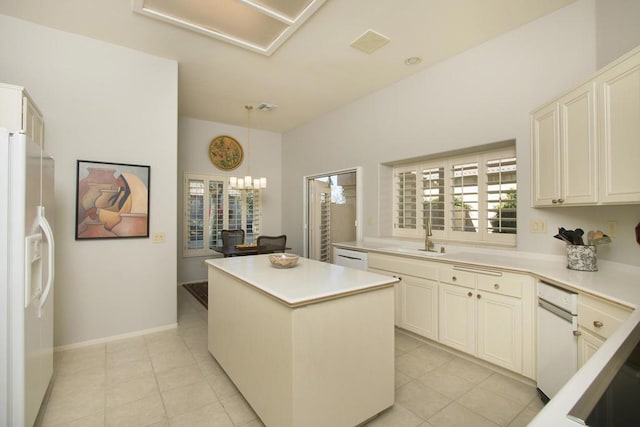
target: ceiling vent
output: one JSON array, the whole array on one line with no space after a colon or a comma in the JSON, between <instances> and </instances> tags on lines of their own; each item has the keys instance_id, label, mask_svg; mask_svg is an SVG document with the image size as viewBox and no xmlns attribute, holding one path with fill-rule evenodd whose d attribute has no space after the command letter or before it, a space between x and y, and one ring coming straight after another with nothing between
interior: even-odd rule
<instances>
[{"instance_id":1,"label":"ceiling vent","mask_svg":"<svg viewBox=\"0 0 640 427\"><path fill-rule=\"evenodd\" d=\"M274 109L279 108L279 106L274 104L266 103L261 103L257 105L256 108L259 111L270 111Z\"/></svg>"},{"instance_id":2,"label":"ceiling vent","mask_svg":"<svg viewBox=\"0 0 640 427\"><path fill-rule=\"evenodd\" d=\"M389 38L375 31L369 29L357 38L351 43L351 47L355 48L364 52L370 54L377 50L389 42L390 40Z\"/></svg>"}]
</instances>

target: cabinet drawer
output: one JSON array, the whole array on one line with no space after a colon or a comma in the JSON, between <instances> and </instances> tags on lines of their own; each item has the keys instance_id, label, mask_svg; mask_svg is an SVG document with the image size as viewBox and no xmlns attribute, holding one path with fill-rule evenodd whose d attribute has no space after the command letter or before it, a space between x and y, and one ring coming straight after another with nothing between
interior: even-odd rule
<instances>
[{"instance_id":1,"label":"cabinet drawer","mask_svg":"<svg viewBox=\"0 0 640 427\"><path fill-rule=\"evenodd\" d=\"M580 294L578 308L578 322L580 326L597 334L607 339L630 314L630 310L620 306L592 297L586 295Z\"/></svg>"},{"instance_id":2,"label":"cabinet drawer","mask_svg":"<svg viewBox=\"0 0 640 427\"><path fill-rule=\"evenodd\" d=\"M459 270L454 267L456 266L447 265L445 266L440 266L439 270L440 280L442 282L452 284L469 288L475 288L475 274L471 272Z\"/></svg>"},{"instance_id":3,"label":"cabinet drawer","mask_svg":"<svg viewBox=\"0 0 640 427\"><path fill-rule=\"evenodd\" d=\"M438 280L438 269L437 264L428 261L416 260L407 258L400 256L383 255L374 253L369 253L368 258L368 267L392 272L398 275L407 275L434 280Z\"/></svg>"},{"instance_id":4,"label":"cabinet drawer","mask_svg":"<svg viewBox=\"0 0 640 427\"><path fill-rule=\"evenodd\" d=\"M477 276L477 284L478 290L520 298L522 298L523 288L523 277L517 274L503 273L500 276L490 275L479 273Z\"/></svg>"}]
</instances>

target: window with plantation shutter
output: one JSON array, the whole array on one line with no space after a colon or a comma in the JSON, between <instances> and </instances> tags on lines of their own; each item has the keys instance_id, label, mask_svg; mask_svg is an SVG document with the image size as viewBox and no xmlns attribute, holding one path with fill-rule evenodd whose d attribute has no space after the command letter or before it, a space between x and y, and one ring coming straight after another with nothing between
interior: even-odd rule
<instances>
[{"instance_id":1,"label":"window with plantation shutter","mask_svg":"<svg viewBox=\"0 0 640 427\"><path fill-rule=\"evenodd\" d=\"M428 167L422 169L422 214L424 221L429 221L431 226L432 231L444 231L445 216L444 181L444 167Z\"/></svg>"},{"instance_id":2,"label":"window with plantation shutter","mask_svg":"<svg viewBox=\"0 0 640 427\"><path fill-rule=\"evenodd\" d=\"M395 191L394 201L395 205L395 210L394 221L396 230L402 235L403 230L417 230L418 211L417 207L418 195L417 172L416 168L407 170L399 170L394 174L395 178L395 183L394 187Z\"/></svg>"},{"instance_id":3,"label":"window with plantation shutter","mask_svg":"<svg viewBox=\"0 0 640 427\"><path fill-rule=\"evenodd\" d=\"M229 189L226 177L185 174L185 208L183 234L184 238L183 256L210 256L215 252L210 248L221 245L221 230L226 229L245 229L245 243L252 243L256 241L260 231L260 218L261 212L260 189L241 190Z\"/></svg>"},{"instance_id":4,"label":"window with plantation shutter","mask_svg":"<svg viewBox=\"0 0 640 427\"><path fill-rule=\"evenodd\" d=\"M517 217L516 213L517 201L516 162L516 157L492 159L486 162L486 207L488 215L488 222L487 227L489 233L503 233L516 234Z\"/></svg>"},{"instance_id":5,"label":"window with plantation shutter","mask_svg":"<svg viewBox=\"0 0 640 427\"><path fill-rule=\"evenodd\" d=\"M399 237L411 237L423 239L430 224L433 239L445 241L469 241L512 246L516 244L517 222L517 166L514 145L505 148L503 143L499 149L448 157L436 157L414 164L398 166L394 168L394 197L393 214L394 222L393 235Z\"/></svg>"}]
</instances>

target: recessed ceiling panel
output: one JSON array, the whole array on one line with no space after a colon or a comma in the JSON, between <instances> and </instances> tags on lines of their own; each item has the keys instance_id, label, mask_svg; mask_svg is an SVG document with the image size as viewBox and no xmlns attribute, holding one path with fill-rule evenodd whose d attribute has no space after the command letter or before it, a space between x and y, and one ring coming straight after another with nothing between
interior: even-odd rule
<instances>
[{"instance_id":1,"label":"recessed ceiling panel","mask_svg":"<svg viewBox=\"0 0 640 427\"><path fill-rule=\"evenodd\" d=\"M133 8L136 12L179 26L267 55L272 53L307 19L320 7L325 0L186 0L179 1L171 0L133 0Z\"/></svg>"}]
</instances>

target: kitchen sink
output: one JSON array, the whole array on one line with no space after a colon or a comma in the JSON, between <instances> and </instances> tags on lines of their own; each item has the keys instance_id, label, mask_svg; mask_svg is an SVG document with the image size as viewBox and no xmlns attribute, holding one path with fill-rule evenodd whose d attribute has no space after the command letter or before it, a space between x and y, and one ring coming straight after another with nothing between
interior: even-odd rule
<instances>
[{"instance_id":1,"label":"kitchen sink","mask_svg":"<svg viewBox=\"0 0 640 427\"><path fill-rule=\"evenodd\" d=\"M428 257L437 257L445 255L445 253L441 253L438 244L437 246L437 252L431 251L426 251L423 249L408 247L397 246L380 248L380 250L385 251L403 253L421 256Z\"/></svg>"}]
</instances>

